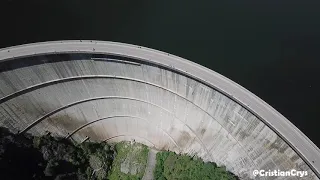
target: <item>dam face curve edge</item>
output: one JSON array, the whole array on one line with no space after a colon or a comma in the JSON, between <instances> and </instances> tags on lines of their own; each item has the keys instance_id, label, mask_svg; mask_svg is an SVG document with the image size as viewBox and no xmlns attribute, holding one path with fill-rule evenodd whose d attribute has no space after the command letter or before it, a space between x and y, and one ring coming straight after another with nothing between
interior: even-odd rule
<instances>
[{"instance_id":1,"label":"dam face curve edge","mask_svg":"<svg viewBox=\"0 0 320 180\"><path fill-rule=\"evenodd\" d=\"M25 132L40 135L48 131L55 135L71 138L79 142L86 140L97 141L110 141L135 140L160 150L169 150L179 153L184 153L201 157L205 161L212 161L220 165L225 165L227 169L242 178L253 178L252 173L253 169L278 170L286 170L295 169L308 171L308 179L318 179L320 170L320 151L303 133L269 105L242 87L223 76L211 70L179 57L162 52L138 46L111 42L93 41L56 41L50 42L30 44L0 49L0 125L6 127L15 132Z\"/></svg>"}]
</instances>

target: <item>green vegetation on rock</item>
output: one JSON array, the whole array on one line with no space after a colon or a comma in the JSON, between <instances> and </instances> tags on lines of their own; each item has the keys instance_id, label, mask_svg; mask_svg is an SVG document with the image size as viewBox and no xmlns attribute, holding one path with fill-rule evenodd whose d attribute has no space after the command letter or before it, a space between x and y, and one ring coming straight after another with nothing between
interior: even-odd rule
<instances>
[{"instance_id":1,"label":"green vegetation on rock","mask_svg":"<svg viewBox=\"0 0 320 180\"><path fill-rule=\"evenodd\" d=\"M172 152L159 152L156 157L157 163L154 172L154 178L157 180L199 180L197 179L206 180L237 180L236 176L227 171L226 171L225 167L219 167L214 163L205 163L200 159L194 158L194 159L188 156L184 155L178 155Z\"/></svg>"},{"instance_id":2,"label":"green vegetation on rock","mask_svg":"<svg viewBox=\"0 0 320 180\"><path fill-rule=\"evenodd\" d=\"M81 144L81 148L82 148L84 152L86 157L88 157L90 168L88 167L86 171L86 173L89 177L90 179L97 178L98 180L102 179L106 179L111 168L112 162L114 158L114 152L112 147L104 142L98 143L86 143L88 142Z\"/></svg>"},{"instance_id":3,"label":"green vegetation on rock","mask_svg":"<svg viewBox=\"0 0 320 180\"><path fill-rule=\"evenodd\" d=\"M139 180L143 178L148 162L148 158L149 148L142 144L134 142L122 142L112 145L102 142L98 143L86 142L76 145L67 139L54 137L49 134L39 137L28 134L14 134L8 131L8 129L0 127L0 169L1 179L7 180L16 179L55 180L101 180L105 179L114 180ZM178 155L172 152L158 152L156 156L156 166L154 170L154 179L157 180L221 180L234 180L238 178L229 172L223 167L219 167L214 163L205 163L200 159L191 157L184 155Z\"/></svg>"},{"instance_id":4,"label":"green vegetation on rock","mask_svg":"<svg viewBox=\"0 0 320 180\"><path fill-rule=\"evenodd\" d=\"M106 143L93 143L87 142L77 146L73 145L69 140L55 138L49 135L39 137L34 137L33 142L34 147L38 149L42 152L44 160L48 162L44 172L46 176L57 176L62 174L73 175L68 178L76 177L78 179L86 179L99 180L106 179L108 173L111 167L112 162L113 158L113 152L110 148Z\"/></svg>"},{"instance_id":5,"label":"green vegetation on rock","mask_svg":"<svg viewBox=\"0 0 320 180\"><path fill-rule=\"evenodd\" d=\"M109 178L111 180L137 180L142 179L143 176L146 168L148 155L148 151L149 151L147 146L137 143L123 142L119 143L115 145L116 156L113 162L112 167Z\"/></svg>"}]
</instances>

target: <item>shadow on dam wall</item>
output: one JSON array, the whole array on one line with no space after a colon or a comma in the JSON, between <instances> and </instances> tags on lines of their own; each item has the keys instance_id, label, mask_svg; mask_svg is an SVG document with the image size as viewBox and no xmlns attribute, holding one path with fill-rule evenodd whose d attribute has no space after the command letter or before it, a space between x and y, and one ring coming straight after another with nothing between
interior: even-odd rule
<instances>
[{"instance_id":1,"label":"shadow on dam wall","mask_svg":"<svg viewBox=\"0 0 320 180\"><path fill-rule=\"evenodd\" d=\"M79 137L85 140L86 139L93 142L100 142L113 137L107 137L108 132L103 132L103 138L98 134L97 130L93 127L90 126L100 122L89 121L86 118L76 117L73 114L59 113L63 110L54 112L57 110L51 107L55 107L50 103L37 100L31 103L35 104L40 107L41 113L37 111L30 107L30 102L23 99L19 100L19 106L18 110L23 113L22 114L30 116L42 114L40 115L45 116L53 111L54 113L38 122L34 121L36 123L31 126L27 128L23 129L18 129L10 124L11 120L4 120L4 127L6 127L20 133L27 133L32 132L30 133L38 132L37 125L43 123L47 129L53 128L51 131L47 130L44 132L49 132L54 136L65 138L69 138L73 139L72 136L73 135L69 136L72 131ZM176 142L178 143L179 149L176 153L181 153L181 150L186 148L195 141L196 137L194 137L186 131L181 131L175 128L171 127L168 133L176 132L179 136L177 138ZM170 150L171 145L164 142L164 145L160 147L153 147L156 149L166 151ZM197 130L197 134L203 135L207 130L206 128L202 128ZM144 107L141 107L146 114L148 110ZM37 133L34 135L42 135ZM24 132L21 130L25 130ZM195 155L194 154L189 155Z\"/></svg>"},{"instance_id":2,"label":"shadow on dam wall","mask_svg":"<svg viewBox=\"0 0 320 180\"><path fill-rule=\"evenodd\" d=\"M49 127L55 127L57 131L49 132L53 135L57 136L61 136L60 134L56 132L62 131L67 132L71 132L78 128L86 123L86 119L81 119L70 114L64 114L56 113L46 118L39 122L38 122L31 127L30 128L36 128L35 126L40 123L47 123L48 128ZM28 102L23 99L22 98L19 102L20 106L18 109L23 114L28 115L32 117L34 115L39 115L39 112L30 107L30 102ZM55 111L50 104L50 103L39 101L33 101L33 104L38 104L36 105L40 108L42 112L40 113L44 116L48 113ZM78 134L85 137L90 137L91 140L96 141L101 141L101 139L96 135L95 131L91 127L87 127L84 131L79 131ZM3 123L4 126L16 132L17 132L21 133L22 129L18 129L15 127L11 125L11 120L7 120L5 119ZM27 131L22 133L29 132L29 129Z\"/></svg>"}]
</instances>

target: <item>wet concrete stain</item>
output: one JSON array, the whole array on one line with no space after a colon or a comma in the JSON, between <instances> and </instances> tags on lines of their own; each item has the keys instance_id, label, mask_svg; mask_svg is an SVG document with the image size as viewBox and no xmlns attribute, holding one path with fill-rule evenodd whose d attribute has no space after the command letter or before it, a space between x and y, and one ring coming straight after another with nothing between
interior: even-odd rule
<instances>
[{"instance_id":1,"label":"wet concrete stain","mask_svg":"<svg viewBox=\"0 0 320 180\"><path fill-rule=\"evenodd\" d=\"M205 128L198 128L195 132L199 138L202 138L206 132L208 130Z\"/></svg>"},{"instance_id":2,"label":"wet concrete stain","mask_svg":"<svg viewBox=\"0 0 320 180\"><path fill-rule=\"evenodd\" d=\"M206 131L205 127L204 129L203 127L200 132L201 136L203 136Z\"/></svg>"},{"instance_id":3,"label":"wet concrete stain","mask_svg":"<svg viewBox=\"0 0 320 180\"><path fill-rule=\"evenodd\" d=\"M78 135L82 137L89 137L90 141L96 142L105 140L102 138L104 137L101 137L95 133L94 128L90 127L87 127L77 132L77 136Z\"/></svg>"},{"instance_id":4,"label":"wet concrete stain","mask_svg":"<svg viewBox=\"0 0 320 180\"><path fill-rule=\"evenodd\" d=\"M294 162L298 160L299 159L301 158L296 154L289 159L293 162Z\"/></svg>"},{"instance_id":5,"label":"wet concrete stain","mask_svg":"<svg viewBox=\"0 0 320 180\"><path fill-rule=\"evenodd\" d=\"M20 127L21 125L14 124L11 122L15 122L17 123L22 121L20 117L34 117L34 119L30 119L27 125L32 123L38 118L42 116L55 110L53 107L56 107L49 103L40 101L36 101L30 97L20 98L19 99L19 106L14 106L15 108L11 111L20 115L14 118L17 120L13 121L11 119L7 119L4 125L12 129L16 129L17 133L19 130L19 128L11 128L14 127ZM38 123L43 125L45 130L55 134L54 130L50 128L55 127L66 132L66 135L73 132L74 130L87 123L87 120L83 119L76 118L71 115L67 114L63 114L58 112L58 113L48 117L48 118L42 120L42 121ZM93 139L102 139L97 137L95 131L90 128L86 128L86 129L83 133L81 130L77 133L84 138L87 136ZM26 132L31 132L36 130L32 129ZM25 127L21 127L20 131L21 130ZM10 122L10 124L7 123Z\"/></svg>"},{"instance_id":6,"label":"wet concrete stain","mask_svg":"<svg viewBox=\"0 0 320 180\"><path fill-rule=\"evenodd\" d=\"M62 114L64 115L57 115L47 118L47 121L50 125L67 130L67 131L71 132L81 126L85 124L85 121L80 121L79 119L73 118L73 117L66 114Z\"/></svg>"},{"instance_id":7,"label":"wet concrete stain","mask_svg":"<svg viewBox=\"0 0 320 180\"><path fill-rule=\"evenodd\" d=\"M190 134L188 132L184 131L183 131L179 134L181 134L178 138L177 143L181 148L185 148L189 143L192 138Z\"/></svg>"},{"instance_id":8,"label":"wet concrete stain","mask_svg":"<svg viewBox=\"0 0 320 180\"><path fill-rule=\"evenodd\" d=\"M168 151L170 149L170 145L168 144L163 145L160 149L160 151Z\"/></svg>"},{"instance_id":9,"label":"wet concrete stain","mask_svg":"<svg viewBox=\"0 0 320 180\"><path fill-rule=\"evenodd\" d=\"M242 140L248 137L250 137L250 134L246 131L242 130L244 131L240 131L239 134L239 139Z\"/></svg>"},{"instance_id":10,"label":"wet concrete stain","mask_svg":"<svg viewBox=\"0 0 320 180\"><path fill-rule=\"evenodd\" d=\"M281 153L285 153L283 152L289 148L290 147L286 146L286 145L282 139L278 136L277 136L276 140L268 146L268 149L272 150L273 149L274 149Z\"/></svg>"}]
</instances>

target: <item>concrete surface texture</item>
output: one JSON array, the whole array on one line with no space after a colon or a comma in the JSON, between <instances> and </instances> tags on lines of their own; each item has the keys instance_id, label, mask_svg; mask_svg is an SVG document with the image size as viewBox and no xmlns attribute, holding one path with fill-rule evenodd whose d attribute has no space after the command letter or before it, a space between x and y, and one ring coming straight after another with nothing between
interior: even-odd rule
<instances>
[{"instance_id":1,"label":"concrete surface texture","mask_svg":"<svg viewBox=\"0 0 320 180\"><path fill-rule=\"evenodd\" d=\"M148 156L147 169L146 167L145 173L142 179L143 180L153 180L154 178L154 173L153 173L155 169L156 165L156 154L160 151L158 151L154 149L149 149Z\"/></svg>"},{"instance_id":2,"label":"concrete surface texture","mask_svg":"<svg viewBox=\"0 0 320 180\"><path fill-rule=\"evenodd\" d=\"M224 77L212 71L183 59L175 56L141 47L117 43L89 41L62 41L19 46L0 50L0 125L7 127L13 131L22 133L27 132L37 135L43 134L48 131L55 135L71 138L79 142L86 140L93 141L105 141L116 142L124 140L135 140L158 150L169 150L179 153L185 153L199 156L205 161L212 161L220 165L225 165L228 170L245 179L253 178L252 173L253 169L278 170L288 170L292 169L308 171L308 176L304 179L318 179L319 172L320 154L319 149L293 125L280 114L260 99L240 86ZM290 179L287 177L279 177L275 179ZM292 180L300 177L291 177Z\"/></svg>"}]
</instances>

